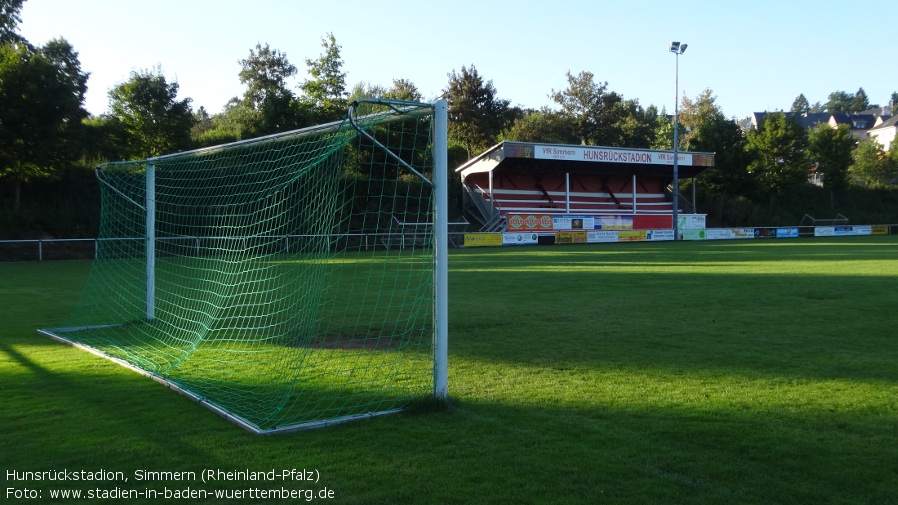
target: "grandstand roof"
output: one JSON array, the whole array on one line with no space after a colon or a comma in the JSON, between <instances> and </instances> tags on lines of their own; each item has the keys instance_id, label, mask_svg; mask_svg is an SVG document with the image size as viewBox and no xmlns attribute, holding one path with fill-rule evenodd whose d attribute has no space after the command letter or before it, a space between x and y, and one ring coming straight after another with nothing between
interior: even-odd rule
<instances>
[{"instance_id":1,"label":"grandstand roof","mask_svg":"<svg viewBox=\"0 0 898 505\"><path fill-rule=\"evenodd\" d=\"M576 145L550 144L510 141L506 141L494 146L456 169L463 178L472 173L489 172L498 169L519 172L541 172L582 173L616 175L642 175L658 177L672 177L674 152L670 150L655 150ZM714 153L687 152L678 151L678 178L692 178L714 166Z\"/></svg>"}]
</instances>

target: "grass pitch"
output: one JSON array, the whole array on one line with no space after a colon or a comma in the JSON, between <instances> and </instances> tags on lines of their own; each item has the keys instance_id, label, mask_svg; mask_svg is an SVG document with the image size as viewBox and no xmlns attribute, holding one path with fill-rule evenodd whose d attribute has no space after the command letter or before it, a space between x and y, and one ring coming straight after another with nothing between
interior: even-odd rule
<instances>
[{"instance_id":1,"label":"grass pitch","mask_svg":"<svg viewBox=\"0 0 898 505\"><path fill-rule=\"evenodd\" d=\"M107 361L35 334L35 328L60 325L74 305L90 265L86 262L0 263L0 463L9 489L37 489L46 502L54 489L197 490L298 489L331 490L334 503L709 503L897 503L898 495L898 236L883 237L452 250L450 258L450 390L455 405L447 411L430 411L425 405L402 414L306 432L257 438L161 385ZM212 468L225 471L316 469L318 481L137 481L137 470L201 473ZM129 482L17 481L8 471L64 471L122 471ZM193 499L200 503L256 503L245 493L240 499ZM143 495L129 502L159 503Z\"/></svg>"}]
</instances>

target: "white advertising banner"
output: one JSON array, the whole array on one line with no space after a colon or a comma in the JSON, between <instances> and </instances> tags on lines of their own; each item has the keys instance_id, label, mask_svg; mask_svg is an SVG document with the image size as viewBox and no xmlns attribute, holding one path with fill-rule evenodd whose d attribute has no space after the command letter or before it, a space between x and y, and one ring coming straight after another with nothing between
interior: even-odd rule
<instances>
[{"instance_id":1,"label":"white advertising banner","mask_svg":"<svg viewBox=\"0 0 898 505\"><path fill-rule=\"evenodd\" d=\"M557 215L553 216L553 230L590 230L594 229L594 224L595 218L591 215L568 215Z\"/></svg>"},{"instance_id":2,"label":"white advertising banner","mask_svg":"<svg viewBox=\"0 0 898 505\"><path fill-rule=\"evenodd\" d=\"M678 214L679 229L706 229L706 214Z\"/></svg>"},{"instance_id":3,"label":"white advertising banner","mask_svg":"<svg viewBox=\"0 0 898 505\"><path fill-rule=\"evenodd\" d=\"M618 242L618 231L594 231L592 232L588 232L587 237L587 243L601 243Z\"/></svg>"},{"instance_id":4,"label":"white advertising banner","mask_svg":"<svg viewBox=\"0 0 898 505\"><path fill-rule=\"evenodd\" d=\"M872 235L872 226L863 225L865 226L855 226L815 227L814 231L814 235L818 237L839 236L847 236L868 235Z\"/></svg>"},{"instance_id":5,"label":"white advertising banner","mask_svg":"<svg viewBox=\"0 0 898 505\"><path fill-rule=\"evenodd\" d=\"M534 245L538 244L538 235L535 233L502 233L502 245Z\"/></svg>"},{"instance_id":6,"label":"white advertising banner","mask_svg":"<svg viewBox=\"0 0 898 505\"><path fill-rule=\"evenodd\" d=\"M741 239L754 239L754 228L731 228L729 229L706 229L706 236L707 240L718 240Z\"/></svg>"}]
</instances>

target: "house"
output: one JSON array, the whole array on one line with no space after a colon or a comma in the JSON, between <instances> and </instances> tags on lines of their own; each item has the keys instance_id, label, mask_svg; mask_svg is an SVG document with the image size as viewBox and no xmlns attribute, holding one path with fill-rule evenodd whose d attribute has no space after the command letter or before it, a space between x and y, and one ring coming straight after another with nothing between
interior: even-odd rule
<instances>
[{"instance_id":1,"label":"house","mask_svg":"<svg viewBox=\"0 0 898 505\"><path fill-rule=\"evenodd\" d=\"M831 114L827 124L833 128L836 128L841 125L847 125L852 136L860 140L869 137L869 129L873 127L879 118L875 116L866 114L857 114L835 113Z\"/></svg>"},{"instance_id":2,"label":"house","mask_svg":"<svg viewBox=\"0 0 898 505\"><path fill-rule=\"evenodd\" d=\"M888 150L898 131L898 125L896 125L896 118L889 107L879 107L856 113L808 113L797 115L791 112L785 112L787 117L793 117L798 124L806 128L812 128L821 123L827 124L834 129L843 124L848 126L851 135L858 139L873 138L881 144L884 150ZM740 123L744 130L758 127L769 113L765 112L756 112L749 118Z\"/></svg>"},{"instance_id":3,"label":"house","mask_svg":"<svg viewBox=\"0 0 898 505\"><path fill-rule=\"evenodd\" d=\"M868 133L870 137L875 139L881 145L885 151L889 150L891 146L895 145L896 134L898 134L898 116L892 116L892 117L880 123L869 130Z\"/></svg>"}]
</instances>

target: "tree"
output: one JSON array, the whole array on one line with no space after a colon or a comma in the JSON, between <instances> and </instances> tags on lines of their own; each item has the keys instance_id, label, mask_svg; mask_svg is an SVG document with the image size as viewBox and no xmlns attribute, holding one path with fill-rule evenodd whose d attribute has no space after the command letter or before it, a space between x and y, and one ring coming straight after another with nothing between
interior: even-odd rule
<instances>
[{"instance_id":1,"label":"tree","mask_svg":"<svg viewBox=\"0 0 898 505\"><path fill-rule=\"evenodd\" d=\"M871 105L867 96L863 88L859 88L855 94L853 99L851 103L851 108L849 112L856 112L854 113L865 111L871 108L877 107L876 103Z\"/></svg>"},{"instance_id":2,"label":"tree","mask_svg":"<svg viewBox=\"0 0 898 505\"><path fill-rule=\"evenodd\" d=\"M510 128L503 132L502 137L505 140L565 144L572 144L580 142L574 126L567 117L544 106L540 111L531 111L514 120Z\"/></svg>"},{"instance_id":3,"label":"tree","mask_svg":"<svg viewBox=\"0 0 898 505\"><path fill-rule=\"evenodd\" d=\"M393 99L417 102L421 102L423 99L423 95L412 82L406 79L394 79L391 88L385 92L384 97Z\"/></svg>"},{"instance_id":4,"label":"tree","mask_svg":"<svg viewBox=\"0 0 898 505\"><path fill-rule=\"evenodd\" d=\"M875 139L867 138L859 141L854 153L854 159L852 164L849 168L850 177L857 183L865 187L873 189L891 188L895 186L895 179L898 174L898 168L891 158L886 156L880 144Z\"/></svg>"},{"instance_id":5,"label":"tree","mask_svg":"<svg viewBox=\"0 0 898 505\"><path fill-rule=\"evenodd\" d=\"M26 42L16 31L21 20L20 13L25 0L0 0L0 44L21 43Z\"/></svg>"},{"instance_id":6,"label":"tree","mask_svg":"<svg viewBox=\"0 0 898 505\"><path fill-rule=\"evenodd\" d=\"M450 141L455 141L464 146L470 159L475 152L483 150L494 144L500 134L513 119L509 101L497 98L497 92L491 81L484 81L477 71L473 63L469 69L462 65L460 72L453 71L448 74L449 82L444 92L448 102L449 136Z\"/></svg>"},{"instance_id":7,"label":"tree","mask_svg":"<svg viewBox=\"0 0 898 505\"><path fill-rule=\"evenodd\" d=\"M251 103L253 107L258 108L264 103L266 99L280 94L287 89L286 80L297 73L296 67L289 62L285 53L275 49L271 49L267 43L263 46L257 43L255 50L251 49L249 57L239 61L242 70L238 73L241 84L246 84L243 100Z\"/></svg>"},{"instance_id":8,"label":"tree","mask_svg":"<svg viewBox=\"0 0 898 505\"><path fill-rule=\"evenodd\" d=\"M717 149L697 148L694 144L695 139L702 126L708 123L717 124L720 118L726 121L720 108L716 103L716 97L710 89L706 89L693 100L684 96L679 107L679 115L678 138L679 144L678 149L686 151L691 150L699 150L713 152ZM649 147L653 149L669 150L673 148L674 121L673 117L669 117L665 112L655 118L654 125L654 139Z\"/></svg>"},{"instance_id":9,"label":"tree","mask_svg":"<svg viewBox=\"0 0 898 505\"><path fill-rule=\"evenodd\" d=\"M650 146L651 149L660 150L669 150L673 149L674 128L674 117L667 115L665 110L655 118L653 136L654 140ZM685 151L684 146L684 138L678 135L678 149ZM679 125L680 130L684 130L683 124Z\"/></svg>"},{"instance_id":10,"label":"tree","mask_svg":"<svg viewBox=\"0 0 898 505\"><path fill-rule=\"evenodd\" d=\"M196 121L190 104L191 98L177 99L179 87L177 82L168 82L159 67L152 70L132 71L129 80L119 84L109 91L109 101L110 117L119 123L124 136L122 140L122 152L130 158L146 158L192 148L191 131Z\"/></svg>"},{"instance_id":11,"label":"tree","mask_svg":"<svg viewBox=\"0 0 898 505\"><path fill-rule=\"evenodd\" d=\"M594 143L600 145L620 147L627 146L627 141L623 138L622 125L627 120L628 112L624 97L620 94L612 91L603 94L598 116L594 118L595 136Z\"/></svg>"},{"instance_id":12,"label":"tree","mask_svg":"<svg viewBox=\"0 0 898 505\"><path fill-rule=\"evenodd\" d=\"M710 89L705 89L694 101L685 96L682 98L679 115L680 121L685 128L680 128L680 133L681 141L685 147L685 150L694 150L691 144L695 135L702 125L722 115L720 108L716 103L716 98Z\"/></svg>"},{"instance_id":13,"label":"tree","mask_svg":"<svg viewBox=\"0 0 898 505\"><path fill-rule=\"evenodd\" d=\"M852 152L855 146L855 139L851 134L848 126L844 124L834 128L824 123L819 123L810 130L808 136L808 155L810 164L816 166L818 173L824 174L824 187L831 190L841 190L847 186L848 169L852 161Z\"/></svg>"},{"instance_id":14,"label":"tree","mask_svg":"<svg viewBox=\"0 0 898 505\"><path fill-rule=\"evenodd\" d=\"M616 137L614 146L638 148L648 148L653 144L655 133L654 129L657 110L654 106L644 109L636 99L628 99L617 103L612 108L615 112L614 133Z\"/></svg>"},{"instance_id":15,"label":"tree","mask_svg":"<svg viewBox=\"0 0 898 505\"><path fill-rule=\"evenodd\" d=\"M287 80L297 73L297 68L288 61L286 53L273 49L267 44L257 44L255 50L251 49L248 59L240 60L241 70L238 75L241 83L247 86L242 100L233 102L227 111L231 113L232 122L237 130L237 136L241 138L257 136L286 131L310 124L310 119L295 102L295 97L287 85Z\"/></svg>"},{"instance_id":16,"label":"tree","mask_svg":"<svg viewBox=\"0 0 898 505\"><path fill-rule=\"evenodd\" d=\"M893 115L898 115L898 92L893 92L891 95L889 105Z\"/></svg>"},{"instance_id":17,"label":"tree","mask_svg":"<svg viewBox=\"0 0 898 505\"><path fill-rule=\"evenodd\" d=\"M370 84L363 82L358 83L354 86L349 94L348 102L351 103L361 99L379 99L398 100L414 102L421 102L423 98L421 94L412 82L404 79L394 79L392 87L387 89L380 85ZM365 114L373 112L376 108L366 105L364 105L357 110L357 114Z\"/></svg>"},{"instance_id":18,"label":"tree","mask_svg":"<svg viewBox=\"0 0 898 505\"><path fill-rule=\"evenodd\" d=\"M213 128L213 118L207 111L204 106L200 106L198 110L194 114L195 123L192 129L192 136L194 140L198 141L202 136L206 132Z\"/></svg>"},{"instance_id":19,"label":"tree","mask_svg":"<svg viewBox=\"0 0 898 505\"><path fill-rule=\"evenodd\" d=\"M750 176L748 169L751 158L746 150L747 142L744 132L734 121L726 118L720 111L706 119L696 126L690 141L692 150L716 153L715 166L697 179L699 186L709 193L745 196L753 196L757 189L755 182Z\"/></svg>"},{"instance_id":20,"label":"tree","mask_svg":"<svg viewBox=\"0 0 898 505\"><path fill-rule=\"evenodd\" d=\"M342 71L343 62L340 52L341 47L337 44L333 33L328 33L322 40L323 53L316 60L305 59L311 79L306 80L300 87L307 99L311 101L316 111L316 122L323 122L341 119L345 115L348 106L345 79L346 73Z\"/></svg>"},{"instance_id":21,"label":"tree","mask_svg":"<svg viewBox=\"0 0 898 505\"><path fill-rule=\"evenodd\" d=\"M85 165L92 166L113 160L118 160L128 157L122 153L122 141L126 136L122 124L106 115L102 115L97 117L93 116L82 120L83 131L82 139L84 150L83 158Z\"/></svg>"},{"instance_id":22,"label":"tree","mask_svg":"<svg viewBox=\"0 0 898 505\"><path fill-rule=\"evenodd\" d=\"M627 100L620 94L607 90L608 82L597 84L591 72L583 71L577 77L567 72L568 88L561 91L552 90L548 97L561 106L561 111L576 128L580 143L594 145L638 147L649 147L655 135L654 129L655 115L647 113L636 100Z\"/></svg>"},{"instance_id":23,"label":"tree","mask_svg":"<svg viewBox=\"0 0 898 505\"><path fill-rule=\"evenodd\" d=\"M383 86L370 84L365 82L360 82L353 86L349 94L348 101L351 102L362 99L381 98L385 98L386 90Z\"/></svg>"},{"instance_id":24,"label":"tree","mask_svg":"<svg viewBox=\"0 0 898 505\"><path fill-rule=\"evenodd\" d=\"M561 91L552 90L548 97L561 106L561 113L567 117L575 126L579 138L579 142L585 145L594 145L600 143L600 138L604 137L599 131L599 123L602 113L607 101L605 97L607 90L608 83L597 84L594 80L594 74L584 71L576 76L567 71L568 88Z\"/></svg>"},{"instance_id":25,"label":"tree","mask_svg":"<svg viewBox=\"0 0 898 505\"><path fill-rule=\"evenodd\" d=\"M883 169L884 175L883 179L886 184L886 187L892 189L898 189L898 154L893 149L892 151L883 153ZM893 141L891 145L892 149L898 147L898 142ZM880 144L873 139L866 139L878 145Z\"/></svg>"},{"instance_id":26,"label":"tree","mask_svg":"<svg viewBox=\"0 0 898 505\"><path fill-rule=\"evenodd\" d=\"M242 67L238 75L240 82L246 86L242 97L232 97L223 108L222 112L213 116L209 125L199 132L199 141L201 145L210 145L291 130L315 123L310 104L300 101L289 88L287 80L297 74L297 68L289 62L286 53L271 48L267 43L263 45L257 43L254 49L250 49L248 58L237 61Z\"/></svg>"},{"instance_id":27,"label":"tree","mask_svg":"<svg viewBox=\"0 0 898 505\"><path fill-rule=\"evenodd\" d=\"M808 100L804 94L800 94L794 101L790 110L793 114L800 115L810 113L811 109L811 106Z\"/></svg>"},{"instance_id":28,"label":"tree","mask_svg":"<svg viewBox=\"0 0 898 505\"><path fill-rule=\"evenodd\" d=\"M855 96L844 91L837 91L830 94L827 102L824 106L825 111L831 113L848 113L855 112L851 109L854 107Z\"/></svg>"},{"instance_id":29,"label":"tree","mask_svg":"<svg viewBox=\"0 0 898 505\"><path fill-rule=\"evenodd\" d=\"M209 146L236 141L246 138L251 138L261 122L260 116L255 109L245 103L238 97L232 97L224 106L221 113L212 116L209 128L198 132L198 141L200 146Z\"/></svg>"},{"instance_id":30,"label":"tree","mask_svg":"<svg viewBox=\"0 0 898 505\"><path fill-rule=\"evenodd\" d=\"M808 165L805 153L807 138L806 131L791 118L780 112L775 112L768 115L759 127L748 132L746 149L753 157L747 168L763 192L770 196L771 207L774 203L775 196L807 181L808 173Z\"/></svg>"},{"instance_id":31,"label":"tree","mask_svg":"<svg viewBox=\"0 0 898 505\"><path fill-rule=\"evenodd\" d=\"M35 48L26 43L12 43L0 45L0 109L2 116L0 123L0 177L10 180L14 187L14 211L19 212L22 184L38 178L52 178L61 165L79 157L81 121L88 116L82 106L87 86L88 74L81 71L78 55L65 39L54 39L42 47Z\"/></svg>"}]
</instances>

